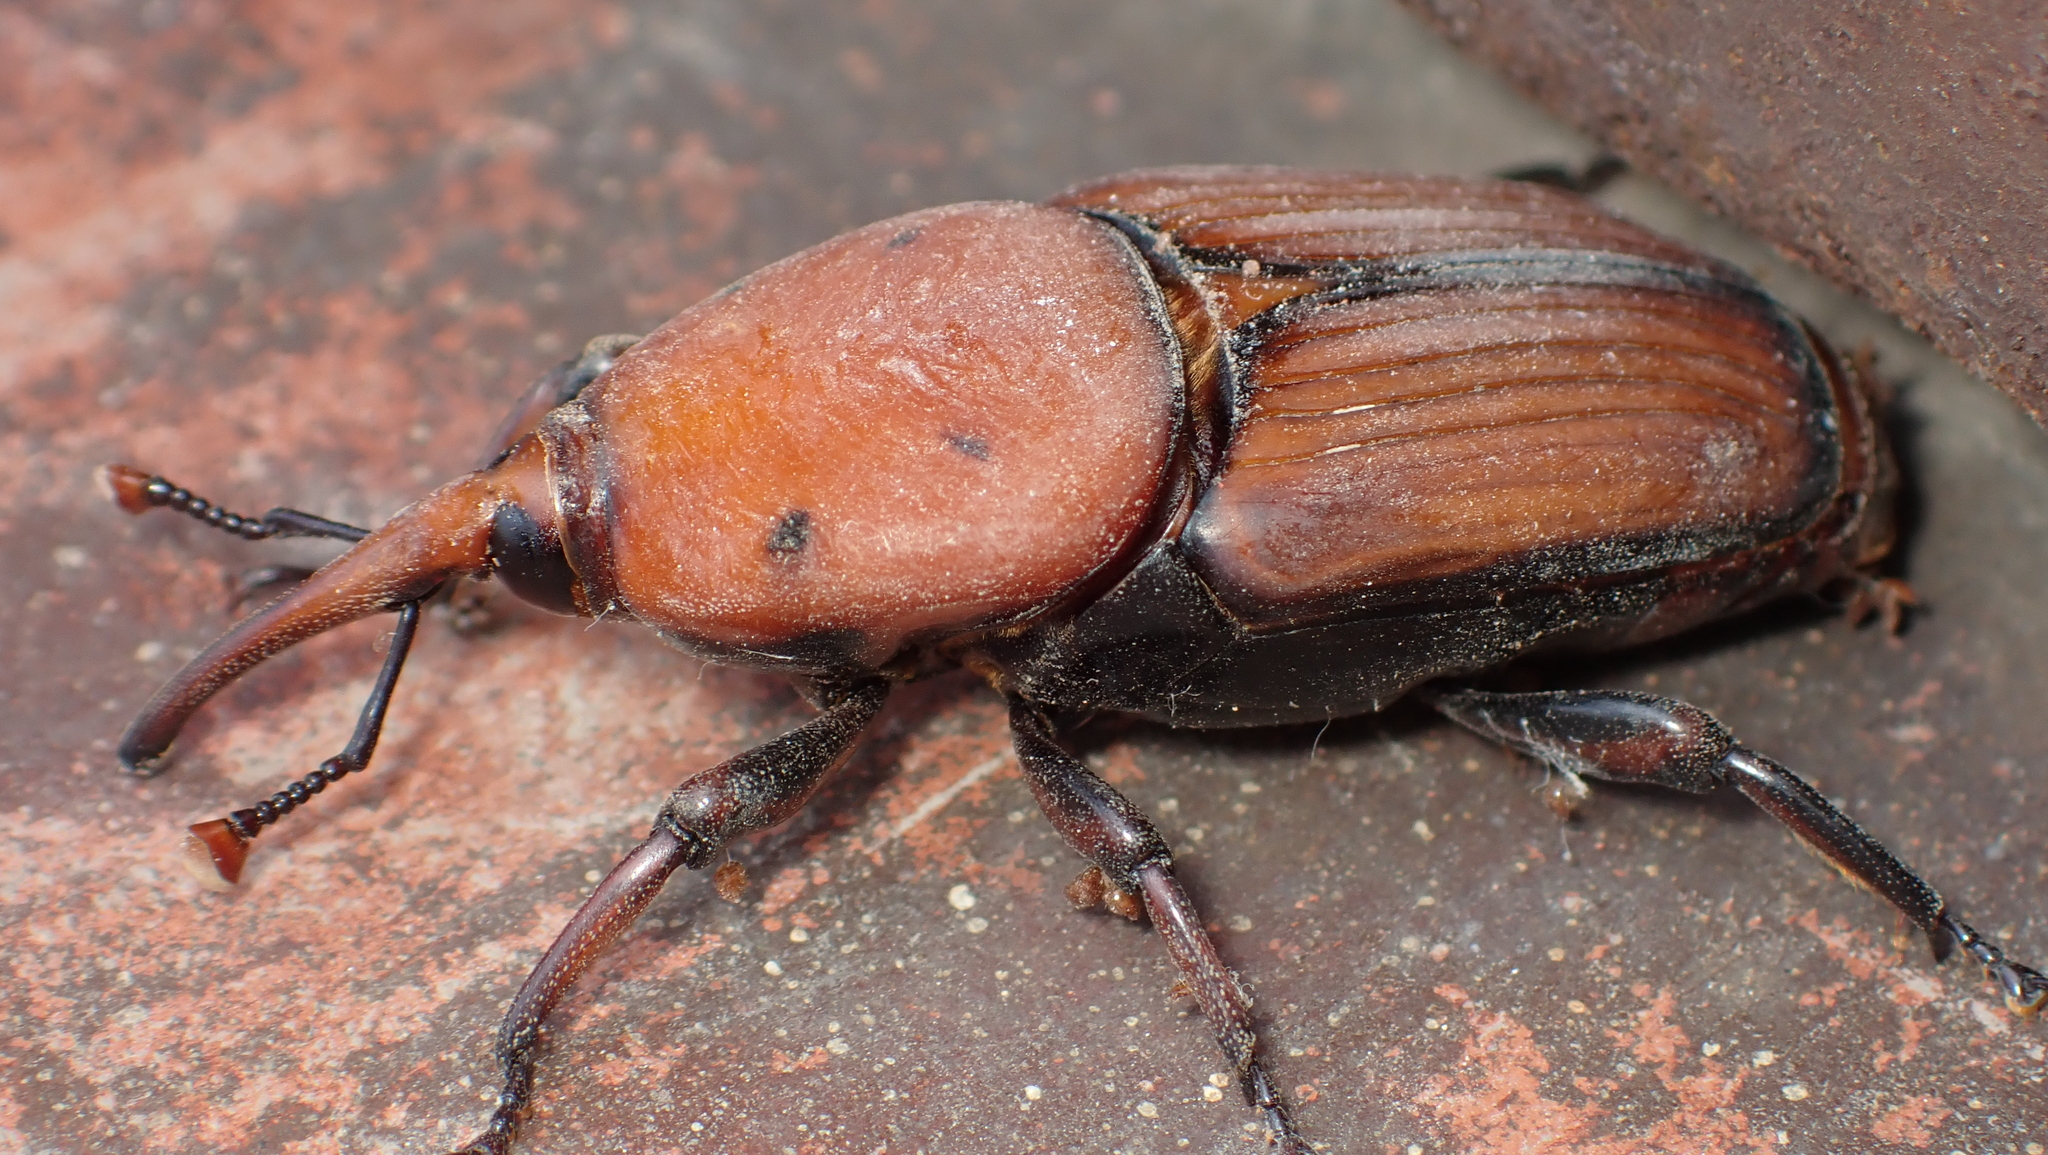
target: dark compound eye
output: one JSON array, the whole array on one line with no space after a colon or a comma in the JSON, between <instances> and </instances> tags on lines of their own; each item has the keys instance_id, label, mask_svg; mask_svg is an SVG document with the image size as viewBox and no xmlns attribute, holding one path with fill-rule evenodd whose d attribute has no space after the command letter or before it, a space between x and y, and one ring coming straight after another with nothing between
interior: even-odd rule
<instances>
[{"instance_id":1,"label":"dark compound eye","mask_svg":"<svg viewBox=\"0 0 2048 1155\"><path fill-rule=\"evenodd\" d=\"M493 518L489 541L489 551L496 576L518 597L551 612L567 615L578 614L574 591L577 579L557 538L543 530L522 505L508 504L500 507Z\"/></svg>"}]
</instances>

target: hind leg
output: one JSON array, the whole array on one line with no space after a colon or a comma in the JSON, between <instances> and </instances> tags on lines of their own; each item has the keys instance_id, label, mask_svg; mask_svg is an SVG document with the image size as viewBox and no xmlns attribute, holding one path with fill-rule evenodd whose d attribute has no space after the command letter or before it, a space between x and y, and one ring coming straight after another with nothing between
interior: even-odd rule
<instances>
[{"instance_id":1,"label":"hind leg","mask_svg":"<svg viewBox=\"0 0 2048 1155\"><path fill-rule=\"evenodd\" d=\"M1432 706L1456 723L1545 763L1574 782L1580 777L1663 786L1699 794L1729 784L1829 860L1848 879L1886 899L1925 933L1938 963L1960 946L2002 990L2008 1007L2021 1016L2034 1016L2048 1000L2048 975L2008 960L2000 948L1954 916L1935 890L1811 786L1783 766L1737 743L1725 726L1700 709L1674 699L1623 691L1573 691L1542 693L1491 693L1459 689L1425 695Z\"/></svg>"}]
</instances>

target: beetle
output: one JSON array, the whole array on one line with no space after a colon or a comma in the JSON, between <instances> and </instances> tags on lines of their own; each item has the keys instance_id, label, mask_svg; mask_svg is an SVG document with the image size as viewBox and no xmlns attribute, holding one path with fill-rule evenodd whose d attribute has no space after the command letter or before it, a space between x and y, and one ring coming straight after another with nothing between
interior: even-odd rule
<instances>
[{"instance_id":1,"label":"beetle","mask_svg":"<svg viewBox=\"0 0 2048 1155\"><path fill-rule=\"evenodd\" d=\"M534 384L497 434L486 465L437 489L372 532L287 508L244 518L142 470L112 465L103 476L123 509L172 508L248 538L311 536L351 541L347 552L224 634L158 691L124 735L118 754L132 773L158 772L180 728L214 692L262 660L312 635L375 613L397 612L396 634L353 736L340 754L257 805L191 828L195 864L232 884L257 833L369 760L424 603L453 581L494 576L520 598L557 613L642 622L691 653L788 676L821 711L813 721L685 780L665 801L649 836L600 881L514 997L496 1043L503 1086L488 1124L464 1152L506 1152L531 1099L536 1047L550 1009L680 867L713 867L731 840L787 820L846 757L896 682L957 665L976 672L1007 698L1016 754L1042 811L1087 865L1069 898L1151 922L1271 1138L1290 1153L1308 1151L1260 1054L1247 985L1218 956L1152 822L1059 743L1051 714L1109 709L1190 727L1262 726L1372 712L1406 695L1554 770L1553 803L1567 810L1594 778L1702 792L1730 785L1918 926L1938 961L1961 949L2023 1016L2048 1003L2048 980L1958 919L1934 890L1809 785L1690 704L1626 691L1495 692L1473 678L1529 655L1608 650L1668 636L1791 594L1841 587L1893 616L1910 593L1873 573L1892 545L1895 471L1868 380L1742 273L1539 182L1458 180L1255 167L1191 167L1130 172L1074 187L1043 203L979 202L929 209L869 225L770 265L685 311L645 338L603 337ZM742 882L725 862L715 883L729 897Z\"/></svg>"}]
</instances>

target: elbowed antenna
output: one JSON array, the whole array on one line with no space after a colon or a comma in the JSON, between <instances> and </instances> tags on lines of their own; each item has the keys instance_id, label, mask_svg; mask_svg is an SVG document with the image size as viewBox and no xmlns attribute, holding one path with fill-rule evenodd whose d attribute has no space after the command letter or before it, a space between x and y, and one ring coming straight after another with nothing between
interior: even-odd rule
<instances>
[{"instance_id":1,"label":"elbowed antenna","mask_svg":"<svg viewBox=\"0 0 2048 1155\"><path fill-rule=\"evenodd\" d=\"M400 513L279 600L237 623L158 690L123 736L117 754L131 773L153 775L184 724L215 692L263 660L307 638L376 613L396 610L419 600L450 577L481 572L488 568L488 542L493 515L503 499L484 474L471 474L447 484Z\"/></svg>"}]
</instances>

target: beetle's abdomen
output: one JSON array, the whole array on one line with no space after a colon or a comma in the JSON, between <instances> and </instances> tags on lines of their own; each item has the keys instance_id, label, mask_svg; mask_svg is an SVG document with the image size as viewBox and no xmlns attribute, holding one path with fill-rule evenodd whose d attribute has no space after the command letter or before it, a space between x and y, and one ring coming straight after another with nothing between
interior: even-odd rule
<instances>
[{"instance_id":1,"label":"beetle's abdomen","mask_svg":"<svg viewBox=\"0 0 2048 1155\"><path fill-rule=\"evenodd\" d=\"M1818 518L1836 491L1841 464L1833 401L1825 374L1798 329L1763 296L1707 273L1616 254L1541 250L1440 258L1294 300L1240 329L1235 386L1237 420L1223 471L1201 501L1183 536L1192 562L1239 619L1261 626L1404 602L1445 581L1522 589L1563 580L1582 582L1705 560L1783 537Z\"/></svg>"},{"instance_id":2,"label":"beetle's abdomen","mask_svg":"<svg viewBox=\"0 0 2048 1155\"><path fill-rule=\"evenodd\" d=\"M564 479L565 539L594 611L620 608L679 639L735 658L832 668L883 663L910 640L971 630L1042 609L1120 557L1153 515L1176 434L1183 376L1158 295L1137 252L1114 228L1079 214L1026 204L978 203L927 210L865 227L768 267L668 322L544 425L553 470Z\"/></svg>"}]
</instances>

